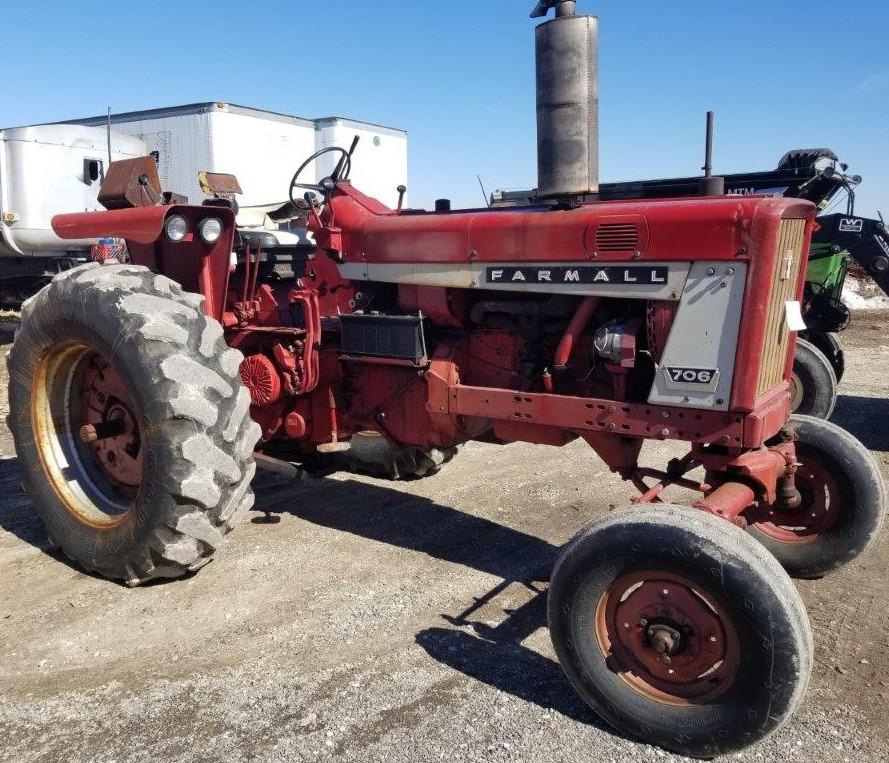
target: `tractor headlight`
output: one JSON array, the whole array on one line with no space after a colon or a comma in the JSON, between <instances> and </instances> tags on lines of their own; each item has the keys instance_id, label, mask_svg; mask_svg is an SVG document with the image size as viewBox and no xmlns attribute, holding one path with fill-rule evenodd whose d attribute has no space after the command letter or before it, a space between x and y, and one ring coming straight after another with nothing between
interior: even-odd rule
<instances>
[{"instance_id":1,"label":"tractor headlight","mask_svg":"<svg viewBox=\"0 0 889 763\"><path fill-rule=\"evenodd\" d=\"M164 227L165 233L169 240L175 243L179 243L186 237L189 232L189 224L185 217L178 215L173 215L167 219Z\"/></svg>"},{"instance_id":2,"label":"tractor headlight","mask_svg":"<svg viewBox=\"0 0 889 763\"><path fill-rule=\"evenodd\" d=\"M203 241L208 244L212 244L219 240L224 228L222 221L218 218L212 217L204 220L199 224L198 228L199 234Z\"/></svg>"}]
</instances>

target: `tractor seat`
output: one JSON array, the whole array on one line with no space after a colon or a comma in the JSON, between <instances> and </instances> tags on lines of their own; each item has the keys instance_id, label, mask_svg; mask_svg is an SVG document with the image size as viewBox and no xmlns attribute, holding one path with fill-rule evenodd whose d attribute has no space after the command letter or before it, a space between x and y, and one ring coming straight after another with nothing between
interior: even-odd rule
<instances>
[{"instance_id":1,"label":"tractor seat","mask_svg":"<svg viewBox=\"0 0 889 763\"><path fill-rule=\"evenodd\" d=\"M314 259L315 246L303 235L287 231L274 231L262 229L238 229L242 249L248 246L255 251L258 247L261 252L260 262L269 259L276 261Z\"/></svg>"}]
</instances>

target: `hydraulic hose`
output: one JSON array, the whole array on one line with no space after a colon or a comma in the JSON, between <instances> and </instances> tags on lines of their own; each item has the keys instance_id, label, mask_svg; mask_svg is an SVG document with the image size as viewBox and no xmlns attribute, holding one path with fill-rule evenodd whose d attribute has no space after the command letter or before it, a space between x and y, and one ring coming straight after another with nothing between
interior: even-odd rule
<instances>
[{"instance_id":1,"label":"hydraulic hose","mask_svg":"<svg viewBox=\"0 0 889 763\"><path fill-rule=\"evenodd\" d=\"M559 373L564 372L568 364L577 339L584 333L599 304L600 298L589 296L583 299L577 309L559 343L554 355L554 372Z\"/></svg>"}]
</instances>

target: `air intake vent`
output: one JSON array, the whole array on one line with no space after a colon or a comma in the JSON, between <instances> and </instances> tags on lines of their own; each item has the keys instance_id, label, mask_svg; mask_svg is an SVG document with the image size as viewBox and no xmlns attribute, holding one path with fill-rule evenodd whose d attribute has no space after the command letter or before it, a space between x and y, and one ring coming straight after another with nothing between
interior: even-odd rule
<instances>
[{"instance_id":1,"label":"air intake vent","mask_svg":"<svg viewBox=\"0 0 889 763\"><path fill-rule=\"evenodd\" d=\"M600 252L612 252L637 251L639 246L639 232L637 226L632 223L606 223L599 226L596 232L595 243L596 250Z\"/></svg>"}]
</instances>

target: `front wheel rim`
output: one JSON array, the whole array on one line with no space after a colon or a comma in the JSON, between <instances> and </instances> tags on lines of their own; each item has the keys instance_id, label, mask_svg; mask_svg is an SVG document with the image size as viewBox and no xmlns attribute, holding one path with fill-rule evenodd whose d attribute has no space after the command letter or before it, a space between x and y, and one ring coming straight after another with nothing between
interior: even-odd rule
<instances>
[{"instance_id":1,"label":"front wheel rim","mask_svg":"<svg viewBox=\"0 0 889 763\"><path fill-rule=\"evenodd\" d=\"M94 348L82 342L70 342L54 346L42 359L35 374L32 404L32 429L41 463L52 487L65 507L80 523L99 529L110 529L122 523L130 513L142 482L145 439L140 415L129 394L124 380L110 362Z\"/></svg>"},{"instance_id":2,"label":"front wheel rim","mask_svg":"<svg viewBox=\"0 0 889 763\"><path fill-rule=\"evenodd\" d=\"M799 509L785 511L776 504L760 508L757 513L756 529L771 539L786 543L806 543L814 541L832 529L842 516L842 503L840 485L834 473L836 467L815 450L797 442L796 449L797 470L795 474L795 484L801 495L802 500Z\"/></svg>"},{"instance_id":3,"label":"front wheel rim","mask_svg":"<svg viewBox=\"0 0 889 763\"><path fill-rule=\"evenodd\" d=\"M697 584L682 576L663 571L643 571L628 574L616 579L599 599L595 619L595 635L609 669L636 692L649 699L671 706L688 706L711 702L729 690L735 681L740 663L739 637L726 607Z\"/></svg>"}]
</instances>

